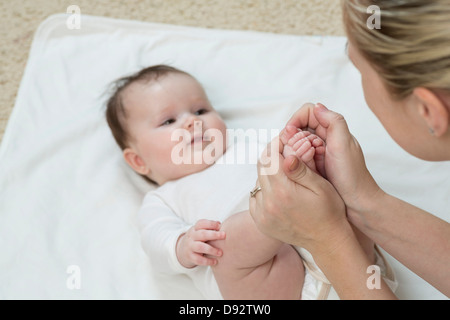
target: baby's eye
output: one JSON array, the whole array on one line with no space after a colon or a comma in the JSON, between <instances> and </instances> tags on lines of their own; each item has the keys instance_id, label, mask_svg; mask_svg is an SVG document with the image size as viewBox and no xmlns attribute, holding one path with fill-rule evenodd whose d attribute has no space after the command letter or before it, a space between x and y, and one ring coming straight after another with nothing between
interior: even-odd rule
<instances>
[{"instance_id":1,"label":"baby's eye","mask_svg":"<svg viewBox=\"0 0 450 320\"><path fill-rule=\"evenodd\" d=\"M200 109L194 113L194 114L198 116L198 115L202 115L208 112L208 110L203 108L204 109Z\"/></svg>"},{"instance_id":2,"label":"baby's eye","mask_svg":"<svg viewBox=\"0 0 450 320\"><path fill-rule=\"evenodd\" d=\"M166 126L171 124L175 122L175 119L169 119L165 121L160 125L162 126Z\"/></svg>"}]
</instances>

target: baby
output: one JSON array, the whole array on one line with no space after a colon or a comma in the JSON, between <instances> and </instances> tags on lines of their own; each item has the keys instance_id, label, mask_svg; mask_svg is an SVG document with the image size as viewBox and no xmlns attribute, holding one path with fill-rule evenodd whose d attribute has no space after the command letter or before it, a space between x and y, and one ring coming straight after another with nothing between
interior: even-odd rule
<instances>
[{"instance_id":1,"label":"baby","mask_svg":"<svg viewBox=\"0 0 450 320\"><path fill-rule=\"evenodd\" d=\"M231 143L227 141L226 126L220 116L213 108L199 82L189 74L169 66L160 65L147 68L132 76L123 78L116 82L117 88L108 102L106 116L114 138L123 151L124 159L132 169L160 186L146 195L139 213L139 220L143 248L150 257L155 269L167 273L187 273L207 298L215 299L315 299L329 287L323 275L313 275L318 272L307 252L263 235L256 227L248 211L249 191L253 189L257 176L255 164L237 164L226 160L236 156L241 142ZM318 173L322 173L325 150L323 140L308 132L291 132L291 138L285 148L285 156L293 153ZM360 240L370 256L375 259L374 244L364 236ZM203 159L206 152L209 156L210 161L196 161ZM180 151L183 151L183 161L179 161ZM309 284L305 291L304 284L307 278ZM303 262L299 252L306 257Z\"/></svg>"}]
</instances>

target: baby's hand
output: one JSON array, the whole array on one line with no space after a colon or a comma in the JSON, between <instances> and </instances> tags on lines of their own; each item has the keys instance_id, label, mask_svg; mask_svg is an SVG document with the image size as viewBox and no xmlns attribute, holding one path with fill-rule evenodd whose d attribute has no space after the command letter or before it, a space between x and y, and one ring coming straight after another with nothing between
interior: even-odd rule
<instances>
[{"instance_id":1,"label":"baby's hand","mask_svg":"<svg viewBox=\"0 0 450 320\"><path fill-rule=\"evenodd\" d=\"M302 161L312 170L326 178L325 169L325 144L323 140L316 135L308 131L303 131L291 126L285 128L287 141L284 146L283 155L285 158L291 155L295 155L298 159Z\"/></svg>"},{"instance_id":2,"label":"baby's hand","mask_svg":"<svg viewBox=\"0 0 450 320\"><path fill-rule=\"evenodd\" d=\"M225 232L219 231L221 226L220 222L208 220L200 220L184 234L179 237L176 247L177 258L182 265L187 268L192 268L198 265L207 266L212 266L217 264L217 259L206 257L206 256L212 256L221 257L223 253L221 250L214 247L207 243L208 241L225 239Z\"/></svg>"}]
</instances>

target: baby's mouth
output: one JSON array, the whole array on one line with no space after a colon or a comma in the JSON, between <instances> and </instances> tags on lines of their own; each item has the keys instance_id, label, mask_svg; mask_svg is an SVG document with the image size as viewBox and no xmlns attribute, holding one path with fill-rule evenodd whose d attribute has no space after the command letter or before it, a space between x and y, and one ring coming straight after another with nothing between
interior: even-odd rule
<instances>
[{"instance_id":1,"label":"baby's mouth","mask_svg":"<svg viewBox=\"0 0 450 320\"><path fill-rule=\"evenodd\" d=\"M203 134L199 134L201 135L194 135L191 140L191 145L193 144L206 142L204 137Z\"/></svg>"}]
</instances>

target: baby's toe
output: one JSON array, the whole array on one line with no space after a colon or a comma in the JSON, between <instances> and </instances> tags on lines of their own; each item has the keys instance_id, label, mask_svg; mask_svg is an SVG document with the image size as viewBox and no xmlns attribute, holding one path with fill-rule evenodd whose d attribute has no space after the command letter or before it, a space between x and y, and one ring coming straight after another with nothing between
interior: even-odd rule
<instances>
[{"instance_id":1,"label":"baby's toe","mask_svg":"<svg viewBox=\"0 0 450 320\"><path fill-rule=\"evenodd\" d=\"M311 142L306 138L303 138L295 143L292 148L297 156L297 157L301 158L305 152L312 148Z\"/></svg>"}]
</instances>

